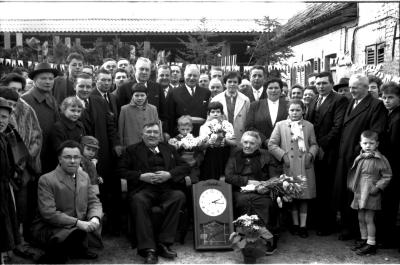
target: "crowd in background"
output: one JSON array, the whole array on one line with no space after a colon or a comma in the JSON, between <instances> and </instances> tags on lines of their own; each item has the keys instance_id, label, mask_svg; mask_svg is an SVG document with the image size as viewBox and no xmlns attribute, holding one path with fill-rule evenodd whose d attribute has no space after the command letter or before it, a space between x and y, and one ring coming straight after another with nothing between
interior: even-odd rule
<instances>
[{"instance_id":1,"label":"crowd in background","mask_svg":"<svg viewBox=\"0 0 400 265\"><path fill-rule=\"evenodd\" d=\"M118 236L122 232L124 205L121 194L127 192L134 240L146 263L156 263L158 256L174 258L178 255L171 248L178 224L179 212L185 207L192 216L190 186L200 181L210 179L223 180L233 185L235 215L255 211L274 234L274 241L269 250L270 254L276 249L281 227L288 226L291 234L308 237L308 226L313 222L319 236L331 235L340 229L339 240L357 239L353 249L360 255L375 254L378 245L385 247L398 247L396 221L399 204L399 169L396 158L399 149L400 85L393 82L383 83L378 77L355 74L334 84L331 73L323 72L310 76L308 86L294 85L290 88L278 77L267 77L264 67L255 65L246 79L236 72L223 73L219 67L212 67L209 73L201 73L197 66L189 64L183 69L176 65L158 65L153 74L154 66L149 59L140 57L133 65L128 59L107 59L98 71L84 64L83 56L73 52L67 57L68 70L64 75L46 63L39 63L32 72L20 67L0 79L0 227L2 263L9 258L8 251L30 258L29 244L42 247L47 251L41 262L65 262L63 249L75 249L79 257L96 258L96 254L89 251L86 245L76 249L76 242L88 241L101 247L100 222L103 232ZM277 204L264 196L241 193L239 189L282 174L306 176L307 187L301 196L287 207L291 221L287 224L279 223ZM164 223L158 236L149 225L148 207L159 204L166 206ZM64 183L74 191L70 194L59 186ZM86 240L87 234L96 234L96 240ZM213 131L216 126L222 126L219 132Z\"/></svg>"}]
</instances>

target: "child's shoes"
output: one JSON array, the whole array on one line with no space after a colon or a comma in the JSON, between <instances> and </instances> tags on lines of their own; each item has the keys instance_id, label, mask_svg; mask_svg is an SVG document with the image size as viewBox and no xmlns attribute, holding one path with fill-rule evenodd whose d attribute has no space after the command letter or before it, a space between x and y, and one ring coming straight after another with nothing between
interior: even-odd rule
<instances>
[{"instance_id":1,"label":"child's shoes","mask_svg":"<svg viewBox=\"0 0 400 265\"><path fill-rule=\"evenodd\" d=\"M366 239L362 239L360 240L356 240L352 248L351 249L352 251L356 251L360 249L366 245L367 241Z\"/></svg>"},{"instance_id":2,"label":"child's shoes","mask_svg":"<svg viewBox=\"0 0 400 265\"><path fill-rule=\"evenodd\" d=\"M366 255L372 255L376 254L377 247L376 246L376 245L365 244L364 246L356 251L356 254L361 256Z\"/></svg>"}]
</instances>

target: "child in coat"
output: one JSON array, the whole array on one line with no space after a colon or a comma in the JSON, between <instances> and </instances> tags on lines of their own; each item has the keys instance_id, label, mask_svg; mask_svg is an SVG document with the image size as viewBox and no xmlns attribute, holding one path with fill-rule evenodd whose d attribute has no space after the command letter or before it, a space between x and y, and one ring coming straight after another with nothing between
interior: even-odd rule
<instances>
[{"instance_id":1,"label":"child in coat","mask_svg":"<svg viewBox=\"0 0 400 265\"><path fill-rule=\"evenodd\" d=\"M99 143L97 139L95 137L91 136L85 136L81 138L81 143L83 147L83 154L82 158L81 163L82 170L86 172L89 176L92 185L94 186L95 190L95 194L98 195L100 194L99 189L99 184L103 184L103 179L99 176L98 176L96 168L97 162L96 155L98 151L99 147Z\"/></svg>"},{"instance_id":2,"label":"child in coat","mask_svg":"<svg viewBox=\"0 0 400 265\"><path fill-rule=\"evenodd\" d=\"M205 139L205 147L206 147L204 159L201 168L201 180L214 179L219 180L224 174L226 164L230 154L230 147L236 145L233 128L232 124L225 119L223 111L223 105L219 102L211 102L208 106L207 116L208 115L207 121L200 127L199 137Z\"/></svg>"},{"instance_id":3,"label":"child in coat","mask_svg":"<svg viewBox=\"0 0 400 265\"><path fill-rule=\"evenodd\" d=\"M308 234L306 226L308 207L308 200L316 197L315 176L313 162L318 150L313 124L303 119L303 115L305 108L304 103L300 100L294 99L289 101L288 107L289 119L281 121L276 124L269 141L268 146L269 151L275 158L284 163L284 173L289 176L297 176L301 175L306 177L306 186L301 196L293 201L292 208L292 217L293 225L291 229L291 234L297 234L301 237L306 238Z\"/></svg>"},{"instance_id":4,"label":"child in coat","mask_svg":"<svg viewBox=\"0 0 400 265\"><path fill-rule=\"evenodd\" d=\"M377 150L378 144L378 134L373 131L364 131L361 135L360 145L362 150L359 156L357 156L349 172L348 179L348 188L354 192L354 198L351 204L351 208L357 210L361 237L361 241L357 242L352 249L359 255L376 254L376 242L375 237L376 229L374 220L376 211L381 210L381 196L382 192L389 182L392 175L391 168L387 159Z\"/></svg>"}]
</instances>

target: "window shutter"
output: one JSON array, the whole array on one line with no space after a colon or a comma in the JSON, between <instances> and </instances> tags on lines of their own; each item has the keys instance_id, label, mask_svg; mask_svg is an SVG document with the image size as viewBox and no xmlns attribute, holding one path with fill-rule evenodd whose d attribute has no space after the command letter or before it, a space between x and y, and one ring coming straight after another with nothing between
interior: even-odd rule
<instances>
[{"instance_id":1,"label":"window shutter","mask_svg":"<svg viewBox=\"0 0 400 265\"><path fill-rule=\"evenodd\" d=\"M378 65L379 63L383 63L384 61L384 55L385 45L383 44L381 44L377 46L377 61Z\"/></svg>"},{"instance_id":2,"label":"window shutter","mask_svg":"<svg viewBox=\"0 0 400 265\"><path fill-rule=\"evenodd\" d=\"M367 46L366 49L366 64L369 65L375 65L375 56L376 46L374 45L370 46Z\"/></svg>"}]
</instances>

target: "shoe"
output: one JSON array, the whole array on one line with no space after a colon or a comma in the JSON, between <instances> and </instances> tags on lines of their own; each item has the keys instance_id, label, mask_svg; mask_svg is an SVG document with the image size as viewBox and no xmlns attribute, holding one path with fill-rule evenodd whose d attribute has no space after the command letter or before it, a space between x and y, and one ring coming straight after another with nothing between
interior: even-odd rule
<instances>
[{"instance_id":1,"label":"shoe","mask_svg":"<svg viewBox=\"0 0 400 265\"><path fill-rule=\"evenodd\" d=\"M271 241L267 242L267 248L265 252L265 255L272 255L277 249L277 244L279 236L276 234L274 234L272 241L271 243Z\"/></svg>"},{"instance_id":2,"label":"shoe","mask_svg":"<svg viewBox=\"0 0 400 265\"><path fill-rule=\"evenodd\" d=\"M298 235L299 229L299 225L293 225L289 228L289 232L293 235Z\"/></svg>"},{"instance_id":3,"label":"shoe","mask_svg":"<svg viewBox=\"0 0 400 265\"><path fill-rule=\"evenodd\" d=\"M350 249L353 251L357 251L357 250L362 248L363 247L364 247L367 242L367 240L360 239L362 240L356 240L352 248Z\"/></svg>"},{"instance_id":4,"label":"shoe","mask_svg":"<svg viewBox=\"0 0 400 265\"><path fill-rule=\"evenodd\" d=\"M356 251L356 254L361 256L366 255L372 255L376 254L376 249L378 248L374 245L366 244L364 246Z\"/></svg>"},{"instance_id":5,"label":"shoe","mask_svg":"<svg viewBox=\"0 0 400 265\"><path fill-rule=\"evenodd\" d=\"M158 262L158 258L156 254L156 251L153 249L148 249L145 253L145 258L144 263L147 264L157 264Z\"/></svg>"},{"instance_id":6,"label":"shoe","mask_svg":"<svg viewBox=\"0 0 400 265\"><path fill-rule=\"evenodd\" d=\"M159 242L157 252L158 256L160 256L169 259L173 259L177 257L177 253L168 246L164 244L160 243Z\"/></svg>"},{"instance_id":7,"label":"shoe","mask_svg":"<svg viewBox=\"0 0 400 265\"><path fill-rule=\"evenodd\" d=\"M307 238L309 235L306 227L300 227L298 233L298 235L302 238Z\"/></svg>"}]
</instances>

